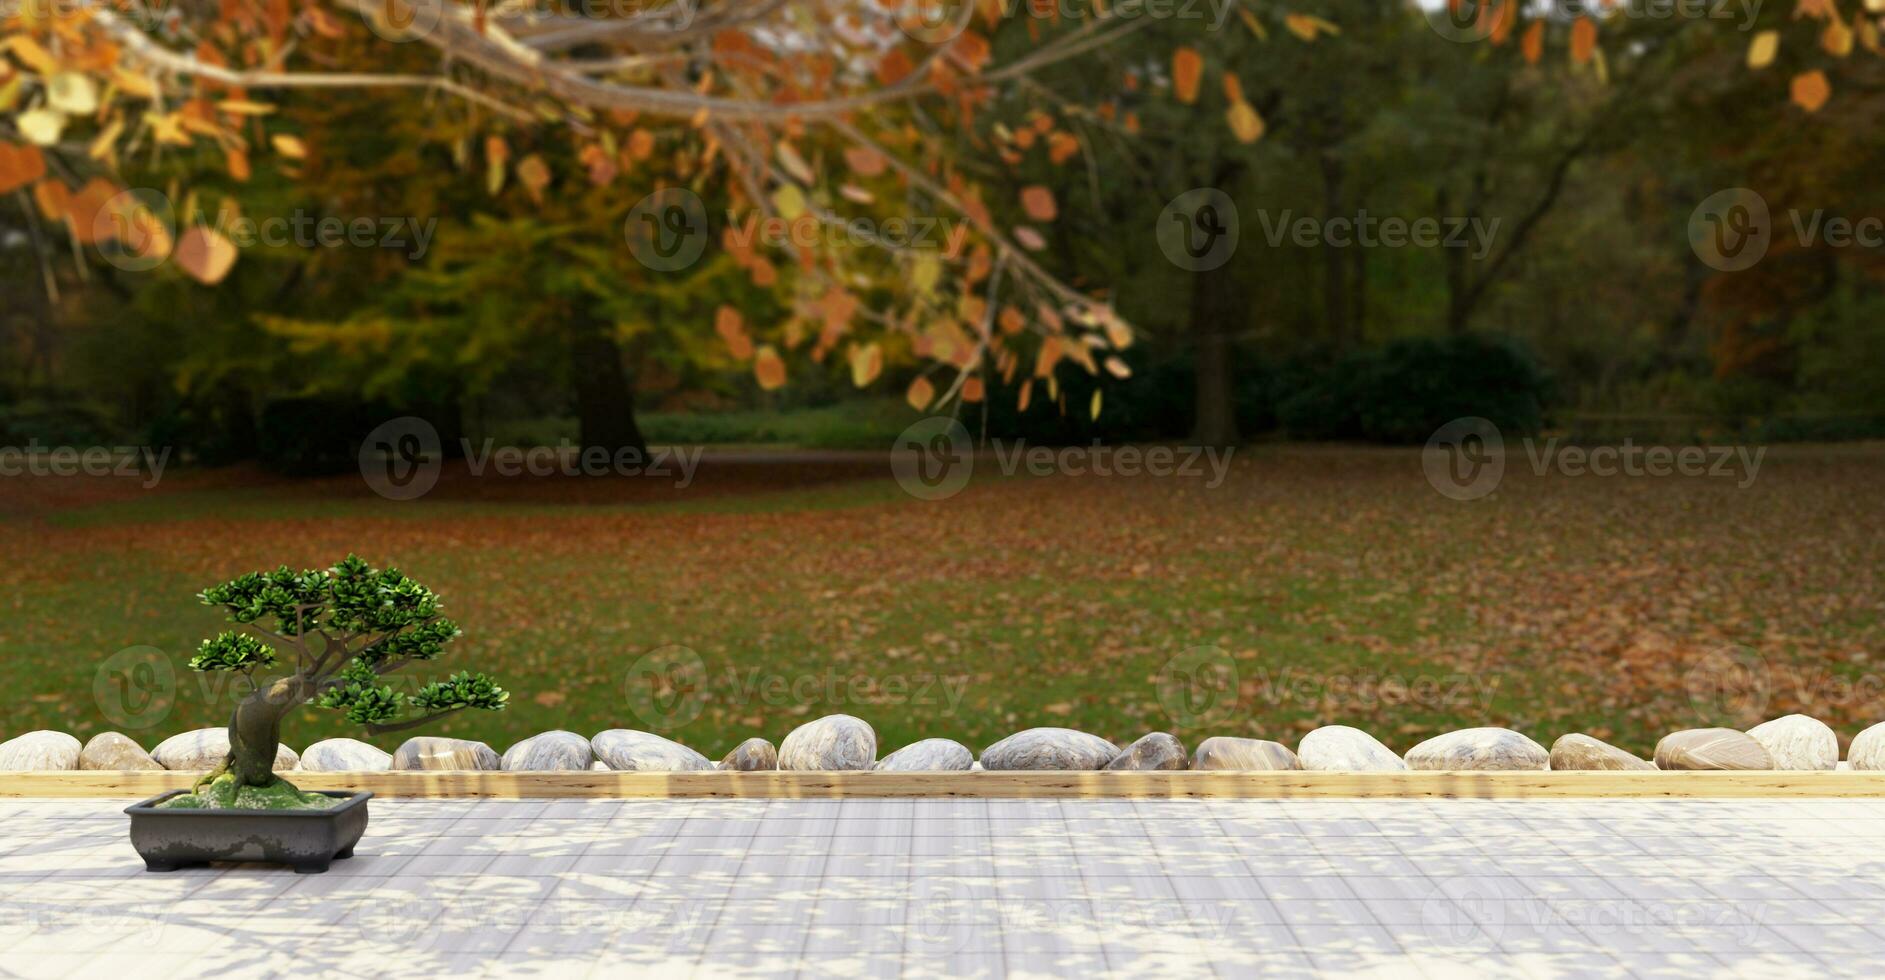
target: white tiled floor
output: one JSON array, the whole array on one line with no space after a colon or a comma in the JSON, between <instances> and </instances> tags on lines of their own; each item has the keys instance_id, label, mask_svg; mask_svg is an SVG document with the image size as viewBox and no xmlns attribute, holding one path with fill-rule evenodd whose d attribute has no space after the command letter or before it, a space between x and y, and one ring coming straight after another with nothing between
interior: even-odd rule
<instances>
[{"instance_id":1,"label":"white tiled floor","mask_svg":"<svg viewBox=\"0 0 1885 980\"><path fill-rule=\"evenodd\" d=\"M126 841L122 801L0 801L0 974L31 977L502 975L571 976L1152 976L1885 976L1885 801L1016 801L986 800L554 801L376 801L358 856L317 877L242 865L147 874Z\"/></svg>"}]
</instances>

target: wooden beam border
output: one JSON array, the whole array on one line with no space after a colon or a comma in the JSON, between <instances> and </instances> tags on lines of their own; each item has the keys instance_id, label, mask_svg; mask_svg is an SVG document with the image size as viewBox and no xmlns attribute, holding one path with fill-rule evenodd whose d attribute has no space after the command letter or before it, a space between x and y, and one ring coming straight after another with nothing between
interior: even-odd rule
<instances>
[{"instance_id":1,"label":"wooden beam border","mask_svg":"<svg viewBox=\"0 0 1885 980\"><path fill-rule=\"evenodd\" d=\"M621 798L625 799L836 798L878 799L945 798L1171 799L1182 798L1318 799L1460 799L1885 798L1885 772L1836 771L1610 772L1325 772L1279 771L873 773L869 772L709 772L663 773L598 771L572 772L419 771L350 773L290 771L287 776L301 788L311 790L369 790L385 798ZM0 798L140 798L191 786L196 773L163 771L0 772Z\"/></svg>"}]
</instances>

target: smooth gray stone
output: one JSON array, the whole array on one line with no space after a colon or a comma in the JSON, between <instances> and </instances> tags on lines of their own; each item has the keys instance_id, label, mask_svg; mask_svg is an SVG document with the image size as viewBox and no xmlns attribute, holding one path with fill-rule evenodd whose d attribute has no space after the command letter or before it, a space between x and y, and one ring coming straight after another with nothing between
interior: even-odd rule
<instances>
[{"instance_id":1,"label":"smooth gray stone","mask_svg":"<svg viewBox=\"0 0 1885 980\"><path fill-rule=\"evenodd\" d=\"M595 760L590 740L575 733L561 730L553 730L524 739L513 745L501 756L500 767L505 771L587 771Z\"/></svg>"},{"instance_id":2,"label":"smooth gray stone","mask_svg":"<svg viewBox=\"0 0 1885 980\"><path fill-rule=\"evenodd\" d=\"M919 741L897 750L875 764L875 771L969 771L974 761L972 751L960 743L947 739L933 738Z\"/></svg>"},{"instance_id":3,"label":"smooth gray stone","mask_svg":"<svg viewBox=\"0 0 1885 980\"><path fill-rule=\"evenodd\" d=\"M1664 736L1657 745L1653 759L1658 768L1666 770L1770 770L1775 768L1773 757L1757 740L1740 731L1727 728L1680 730Z\"/></svg>"},{"instance_id":4,"label":"smooth gray stone","mask_svg":"<svg viewBox=\"0 0 1885 980\"><path fill-rule=\"evenodd\" d=\"M712 762L700 753L682 744L651 733L635 730L615 729L599 733L590 741L595 756L616 771L700 771L713 769Z\"/></svg>"},{"instance_id":5,"label":"smooth gray stone","mask_svg":"<svg viewBox=\"0 0 1885 980\"><path fill-rule=\"evenodd\" d=\"M1655 765L1628 752L1593 737L1580 733L1572 733L1562 736L1554 742L1549 755L1549 768L1556 771L1623 771L1656 770Z\"/></svg>"},{"instance_id":6,"label":"smooth gray stone","mask_svg":"<svg viewBox=\"0 0 1885 980\"><path fill-rule=\"evenodd\" d=\"M122 771L145 770L163 770L163 766L159 763L133 739L119 732L107 731L94 736L86 742L80 753L78 768L84 770Z\"/></svg>"},{"instance_id":7,"label":"smooth gray stone","mask_svg":"<svg viewBox=\"0 0 1885 980\"><path fill-rule=\"evenodd\" d=\"M0 744L0 771L61 771L78 769L82 746L77 738L67 733L50 730L40 730L23 734Z\"/></svg>"},{"instance_id":8,"label":"smooth gray stone","mask_svg":"<svg viewBox=\"0 0 1885 980\"><path fill-rule=\"evenodd\" d=\"M778 769L778 753L773 744L763 738L753 737L742 742L724 757L720 764L720 769L734 771L769 771Z\"/></svg>"},{"instance_id":9,"label":"smooth gray stone","mask_svg":"<svg viewBox=\"0 0 1885 980\"><path fill-rule=\"evenodd\" d=\"M331 738L311 744L301 755L301 769L305 771L358 772L386 771L392 769L393 755L364 741L350 738Z\"/></svg>"},{"instance_id":10,"label":"smooth gray stone","mask_svg":"<svg viewBox=\"0 0 1885 980\"><path fill-rule=\"evenodd\" d=\"M1185 746L1173 734L1162 732L1153 732L1139 738L1119 753L1105 768L1112 771L1141 771L1184 770L1191 766Z\"/></svg>"},{"instance_id":11,"label":"smooth gray stone","mask_svg":"<svg viewBox=\"0 0 1885 980\"><path fill-rule=\"evenodd\" d=\"M786 736L779 748L779 769L801 771L870 770L876 761L876 735L869 724L851 715L833 714L801 725Z\"/></svg>"},{"instance_id":12,"label":"smooth gray stone","mask_svg":"<svg viewBox=\"0 0 1885 980\"><path fill-rule=\"evenodd\" d=\"M1483 727L1450 732L1424 741L1409 751L1405 759L1411 770L1545 770L1549 763L1549 753L1544 747L1521 733L1505 728Z\"/></svg>"},{"instance_id":13,"label":"smooth gray stone","mask_svg":"<svg viewBox=\"0 0 1885 980\"><path fill-rule=\"evenodd\" d=\"M1278 742L1251 738L1217 736L1205 739L1195 750L1191 768L1198 770L1245 771L1301 770L1302 766L1296 753Z\"/></svg>"},{"instance_id":14,"label":"smooth gray stone","mask_svg":"<svg viewBox=\"0 0 1885 980\"><path fill-rule=\"evenodd\" d=\"M392 770L467 771L472 770L485 771L500 769L501 758L488 744L478 741L436 736L422 736L409 739L393 752Z\"/></svg>"},{"instance_id":15,"label":"smooth gray stone","mask_svg":"<svg viewBox=\"0 0 1885 980\"><path fill-rule=\"evenodd\" d=\"M1041 771L1073 771L1102 769L1120 754L1120 749L1112 743L1096 735L1065 728L1044 727L1030 729L1008 736L985 749L979 760L988 771L1036 770Z\"/></svg>"},{"instance_id":16,"label":"smooth gray stone","mask_svg":"<svg viewBox=\"0 0 1885 980\"><path fill-rule=\"evenodd\" d=\"M1759 724L1746 733L1767 749L1778 770L1834 770L1839 762L1838 737L1831 727L1816 719L1802 714L1793 714Z\"/></svg>"},{"instance_id":17,"label":"smooth gray stone","mask_svg":"<svg viewBox=\"0 0 1885 980\"><path fill-rule=\"evenodd\" d=\"M175 735L161 742L150 754L168 770L196 771L211 770L222 764L228 754L230 745L226 726L200 729ZM299 755L286 745L278 745L274 768L278 772L295 769L299 763Z\"/></svg>"},{"instance_id":18,"label":"smooth gray stone","mask_svg":"<svg viewBox=\"0 0 1885 980\"><path fill-rule=\"evenodd\" d=\"M1367 732L1350 726L1332 725L1311 730L1298 742L1297 753L1303 769L1319 771L1403 771L1409 768L1405 760Z\"/></svg>"}]
</instances>

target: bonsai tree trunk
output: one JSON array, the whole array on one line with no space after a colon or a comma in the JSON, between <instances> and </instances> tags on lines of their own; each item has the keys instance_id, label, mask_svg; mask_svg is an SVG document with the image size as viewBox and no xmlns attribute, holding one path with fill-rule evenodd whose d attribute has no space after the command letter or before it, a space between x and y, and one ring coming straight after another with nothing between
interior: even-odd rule
<instances>
[{"instance_id":1,"label":"bonsai tree trunk","mask_svg":"<svg viewBox=\"0 0 1885 980\"><path fill-rule=\"evenodd\" d=\"M299 674L277 680L252 692L237 705L229 725L230 750L222 767L240 786L269 786L276 778L273 769L279 745L281 722L288 712L300 706L307 698L304 679Z\"/></svg>"},{"instance_id":2,"label":"bonsai tree trunk","mask_svg":"<svg viewBox=\"0 0 1885 980\"><path fill-rule=\"evenodd\" d=\"M332 801L318 793L305 793L273 772L283 717L309 699L311 685L307 676L296 674L276 680L251 692L235 707L228 729L230 748L222 764L195 783L193 798L178 805L275 809L326 805Z\"/></svg>"}]
</instances>

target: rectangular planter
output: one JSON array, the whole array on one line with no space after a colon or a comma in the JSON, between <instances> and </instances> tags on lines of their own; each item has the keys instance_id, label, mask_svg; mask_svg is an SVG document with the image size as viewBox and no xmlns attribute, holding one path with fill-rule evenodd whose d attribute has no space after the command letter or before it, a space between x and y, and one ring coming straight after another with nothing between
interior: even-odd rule
<instances>
[{"instance_id":1,"label":"rectangular planter","mask_svg":"<svg viewBox=\"0 0 1885 980\"><path fill-rule=\"evenodd\" d=\"M214 861L256 861L291 865L299 873L326 872L332 860L350 858L368 823L368 802L373 792L322 791L324 795L347 801L325 810L164 809L156 805L187 790L171 790L128 807L131 842L150 871L163 872Z\"/></svg>"}]
</instances>

